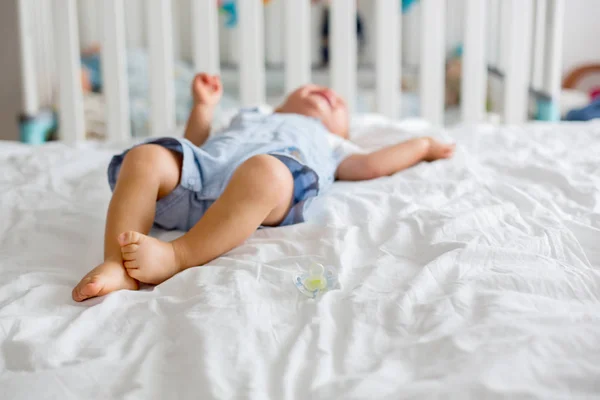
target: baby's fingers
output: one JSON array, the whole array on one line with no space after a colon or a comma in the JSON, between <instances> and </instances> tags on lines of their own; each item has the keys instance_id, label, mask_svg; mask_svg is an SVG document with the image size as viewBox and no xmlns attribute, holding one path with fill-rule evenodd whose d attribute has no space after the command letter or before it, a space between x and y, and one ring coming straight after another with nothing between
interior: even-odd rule
<instances>
[{"instance_id":1,"label":"baby's fingers","mask_svg":"<svg viewBox=\"0 0 600 400\"><path fill-rule=\"evenodd\" d=\"M209 84L212 91L218 91L221 87L222 86L221 83L220 76L216 75L210 77Z\"/></svg>"},{"instance_id":2,"label":"baby's fingers","mask_svg":"<svg viewBox=\"0 0 600 400\"><path fill-rule=\"evenodd\" d=\"M212 94L220 94L222 91L222 85L219 77L217 77L213 79L212 80L209 87Z\"/></svg>"}]
</instances>

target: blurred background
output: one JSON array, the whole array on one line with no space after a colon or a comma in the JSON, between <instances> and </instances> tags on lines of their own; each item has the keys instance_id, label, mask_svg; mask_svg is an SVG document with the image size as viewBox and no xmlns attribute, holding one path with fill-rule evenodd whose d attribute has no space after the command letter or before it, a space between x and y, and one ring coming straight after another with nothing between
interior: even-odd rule
<instances>
[{"instance_id":1,"label":"blurred background","mask_svg":"<svg viewBox=\"0 0 600 400\"><path fill-rule=\"evenodd\" d=\"M596 43L600 33L597 15L598 0L568 0L565 16L564 49L562 69L565 89L562 101L562 114L565 118L568 111L585 107L600 91L600 46ZM97 0L79 0L78 4L82 77L87 132L89 137L102 137L105 132L105 118L99 43L101 39L100 8ZM0 24L2 31L0 38L0 50L3 55L0 60L0 120L3 128L0 132L0 139L15 140L19 138L18 116L21 112L21 68L19 56L19 30L17 14L17 0L3 0L0 4ZM148 53L146 49L147 27L144 21L145 10L144 0L126 0L127 55L132 132L136 136L143 136L148 133L149 103ZM398 12L402 19L402 86L403 91L400 114L405 117L417 115L419 104L417 92L420 50L419 36L420 22L420 9L418 1L399 0ZM190 104L189 82L193 76L191 35L190 0L172 1L173 38L177 121L182 124L186 119ZM265 33L265 62L267 66L267 103L276 105L284 95L282 0L264 0ZM222 109L233 109L239 105L238 98L239 79L237 65L238 46L236 5L234 0L216 0L220 7L220 36L221 72L225 90ZM374 76L373 72L374 48L373 3L369 0L358 0L357 34L359 63L357 105L357 112L371 112L374 105ZM461 18L464 8L464 0L447 0L446 41L446 90L447 122L451 123L458 110L460 96L462 23ZM37 35L42 39L36 52L36 65L41 107L52 107L56 100L54 51L48 23L51 11L50 2L42 1L34 16ZM329 84L328 61L328 44L327 1L307 0L312 2L311 16L313 81L325 85ZM491 74L488 95L491 108L502 95L500 86L494 84L494 78ZM502 16L491 13L490 18L498 18L498 23L505 26L510 22L502 20Z\"/></svg>"}]
</instances>

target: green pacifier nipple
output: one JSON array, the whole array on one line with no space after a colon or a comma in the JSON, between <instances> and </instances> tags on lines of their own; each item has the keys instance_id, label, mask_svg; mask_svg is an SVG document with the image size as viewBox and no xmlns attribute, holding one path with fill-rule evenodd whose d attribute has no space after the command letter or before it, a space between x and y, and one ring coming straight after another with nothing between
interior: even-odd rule
<instances>
[{"instance_id":1,"label":"green pacifier nipple","mask_svg":"<svg viewBox=\"0 0 600 400\"><path fill-rule=\"evenodd\" d=\"M327 279L324 274L325 270L323 266L319 264L313 264L310 268L308 277L305 279L304 284L309 291L319 290L323 290L327 288Z\"/></svg>"}]
</instances>

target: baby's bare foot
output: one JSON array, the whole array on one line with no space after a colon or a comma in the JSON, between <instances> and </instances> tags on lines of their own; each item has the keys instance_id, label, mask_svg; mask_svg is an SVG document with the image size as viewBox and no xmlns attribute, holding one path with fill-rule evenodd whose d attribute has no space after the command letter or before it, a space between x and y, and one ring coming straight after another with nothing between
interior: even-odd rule
<instances>
[{"instance_id":1,"label":"baby's bare foot","mask_svg":"<svg viewBox=\"0 0 600 400\"><path fill-rule=\"evenodd\" d=\"M455 148L455 144L445 144L438 141L432 138L429 138L430 144L428 153L424 160L429 161L435 161L441 159L445 159L450 158L453 156Z\"/></svg>"},{"instance_id":2,"label":"baby's bare foot","mask_svg":"<svg viewBox=\"0 0 600 400\"><path fill-rule=\"evenodd\" d=\"M134 231L121 233L118 238L127 274L138 281L151 284L159 284L170 278L181 270L175 251L171 243L161 241Z\"/></svg>"},{"instance_id":3,"label":"baby's bare foot","mask_svg":"<svg viewBox=\"0 0 600 400\"><path fill-rule=\"evenodd\" d=\"M79 302L93 297L102 296L114 291L123 289L138 290L138 282L127 274L121 262L106 261L95 268L86 275L72 291L72 299Z\"/></svg>"}]
</instances>

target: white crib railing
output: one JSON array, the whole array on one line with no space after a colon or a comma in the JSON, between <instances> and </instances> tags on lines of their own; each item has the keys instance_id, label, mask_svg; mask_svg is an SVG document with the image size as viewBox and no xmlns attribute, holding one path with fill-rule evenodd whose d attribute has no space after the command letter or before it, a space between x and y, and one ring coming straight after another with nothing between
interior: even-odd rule
<instances>
[{"instance_id":1,"label":"white crib railing","mask_svg":"<svg viewBox=\"0 0 600 400\"><path fill-rule=\"evenodd\" d=\"M504 101L504 114L505 122L511 124L526 121L528 109L528 89L531 54L531 44L532 2L519 0L505 0L506 14L510 23L510 29L505 29L504 48L504 53L506 57L506 81Z\"/></svg>"},{"instance_id":2,"label":"white crib railing","mask_svg":"<svg viewBox=\"0 0 600 400\"><path fill-rule=\"evenodd\" d=\"M285 36L287 44L285 47L285 91L290 92L296 88L311 81L311 58L310 5L309 1L285 0L284 5L284 12ZM298 21L304 21L304 23L298 23Z\"/></svg>"},{"instance_id":3,"label":"white crib railing","mask_svg":"<svg viewBox=\"0 0 600 400\"><path fill-rule=\"evenodd\" d=\"M487 6L487 2L479 0L467 0L465 10L464 43L465 49L469 49L464 53L463 76L469 79L461 79L461 108L463 121L468 122L479 122L485 119L486 107L487 83L486 36Z\"/></svg>"},{"instance_id":4,"label":"white crib railing","mask_svg":"<svg viewBox=\"0 0 600 400\"><path fill-rule=\"evenodd\" d=\"M344 0L332 0L330 12L331 29L330 38L331 70L330 68L332 88L345 98L348 104L349 110L354 110L356 106L356 94L357 78L356 74L357 54L356 25L356 2Z\"/></svg>"},{"instance_id":5,"label":"white crib railing","mask_svg":"<svg viewBox=\"0 0 600 400\"><path fill-rule=\"evenodd\" d=\"M462 100L462 117L465 122L474 123L484 121L486 114L487 68L491 61L505 75L504 122L521 123L526 121L530 87L545 94L556 109L560 91L562 29L565 0L462 0L465 8L464 21ZM54 38L57 57L60 124L60 137L67 142L81 141L85 138L81 87L76 0L53 0ZM175 126L173 39L171 0L153 0L145 3L150 67L151 126L153 134L165 133ZM131 136L127 92L125 21L123 0L98 0L97 8L102 14L102 56L108 119L108 135L110 140L123 140ZM436 124L444 124L445 17L453 0L420 0L421 22L420 36L421 46L420 84L421 116ZM401 67L400 56L401 17L398 0L373 0L375 35L375 89L377 111L392 118L397 117L399 112ZM265 102L265 51L263 0L238 0L239 16L239 47L240 99L243 106ZM343 95L354 110L357 88L356 1L332 0L330 12L331 25L330 44L331 54L330 75L333 88ZM311 80L310 29L310 0L272 0L282 2L284 31L285 89L290 90ZM216 0L191 0L190 18L195 70L215 73L219 72L218 14ZM24 85L25 106L31 108L31 97L36 95L30 85ZM22 17L33 7L28 0L21 0ZM23 69L24 79L34 79L29 65ZM492 34L489 21L498 22L496 33ZM489 14L503 12L503 19Z\"/></svg>"},{"instance_id":6,"label":"white crib railing","mask_svg":"<svg viewBox=\"0 0 600 400\"><path fill-rule=\"evenodd\" d=\"M154 0L146 3L148 12L148 41L151 84L150 89L151 108L150 123L152 134L164 134L176 126L175 109L174 64L173 52L171 0Z\"/></svg>"},{"instance_id":7,"label":"white crib railing","mask_svg":"<svg viewBox=\"0 0 600 400\"><path fill-rule=\"evenodd\" d=\"M240 54L239 72L240 74L240 101L243 106L250 106L256 104L263 104L265 101L265 73L264 28L264 19L262 7L262 1L240 1L237 3L239 8L239 32Z\"/></svg>"},{"instance_id":8,"label":"white crib railing","mask_svg":"<svg viewBox=\"0 0 600 400\"><path fill-rule=\"evenodd\" d=\"M378 112L388 117L394 118L398 116L398 110L400 109L401 69L401 55L400 51L401 35L401 23L402 19L397 16L398 1L394 0L381 0L376 2L375 6L376 20L376 36L375 34L376 45L375 49L376 55L375 63L376 67L376 105Z\"/></svg>"},{"instance_id":9,"label":"white crib railing","mask_svg":"<svg viewBox=\"0 0 600 400\"><path fill-rule=\"evenodd\" d=\"M443 0L422 0L421 7L422 16L421 29L421 38L422 42L421 51L420 78L420 107L422 116L433 123L439 125L443 124L444 118L444 67L445 63L444 44L445 22L445 10L446 2Z\"/></svg>"},{"instance_id":10,"label":"white crib railing","mask_svg":"<svg viewBox=\"0 0 600 400\"><path fill-rule=\"evenodd\" d=\"M125 28L124 8L121 0L104 0L103 21L102 59L104 82L104 91L107 101L107 131L112 133L114 139L125 140L129 137L130 125L129 98L126 59Z\"/></svg>"},{"instance_id":11,"label":"white crib railing","mask_svg":"<svg viewBox=\"0 0 600 400\"><path fill-rule=\"evenodd\" d=\"M540 40L545 40L545 53L539 56L545 60L546 69L543 69L542 76L542 87L551 100L552 107L550 119L556 120L560 118L559 106L561 89L562 75L561 69L564 34L564 17L566 4L564 0L555 0L548 3L547 12L544 9L544 14L537 14L539 23L542 23L543 19L540 15L546 16L546 35Z\"/></svg>"},{"instance_id":12,"label":"white crib railing","mask_svg":"<svg viewBox=\"0 0 600 400\"><path fill-rule=\"evenodd\" d=\"M218 16L217 3L214 1L193 1L191 5L191 16L192 26L194 65L196 71L202 71L213 74L218 74L220 70L219 46L218 31Z\"/></svg>"}]
</instances>

